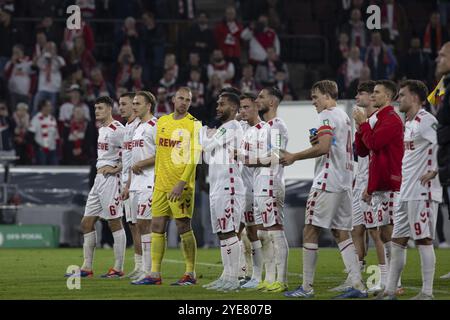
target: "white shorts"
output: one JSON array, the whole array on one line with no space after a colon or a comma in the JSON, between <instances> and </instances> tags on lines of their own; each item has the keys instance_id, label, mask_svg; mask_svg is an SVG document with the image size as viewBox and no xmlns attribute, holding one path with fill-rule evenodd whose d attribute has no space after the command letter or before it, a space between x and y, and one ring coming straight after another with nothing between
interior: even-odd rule
<instances>
[{"instance_id":1,"label":"white shorts","mask_svg":"<svg viewBox=\"0 0 450 320\"><path fill-rule=\"evenodd\" d=\"M146 190L144 191L129 191L130 196L131 218L132 221L137 221L138 219L145 220L152 220L152 200L153 190Z\"/></svg>"},{"instance_id":2,"label":"white shorts","mask_svg":"<svg viewBox=\"0 0 450 320\"><path fill-rule=\"evenodd\" d=\"M97 174L95 178L94 184L88 196L86 204L84 216L100 217L106 220L110 220L119 218L123 216L122 202L120 192L120 174L114 175L109 175L105 178L103 174Z\"/></svg>"},{"instance_id":3,"label":"white shorts","mask_svg":"<svg viewBox=\"0 0 450 320\"><path fill-rule=\"evenodd\" d=\"M434 240L439 203L435 201L421 200L414 201L401 201L399 207L395 214L394 223L394 228L392 238L411 238L414 240L419 240L428 238Z\"/></svg>"},{"instance_id":4,"label":"white shorts","mask_svg":"<svg viewBox=\"0 0 450 320\"><path fill-rule=\"evenodd\" d=\"M253 195L253 193L247 193L245 196L245 204L243 213L241 221L242 222L244 223L246 227L258 225L262 225L263 223L262 217L260 213L255 209L256 207L255 199Z\"/></svg>"},{"instance_id":5,"label":"white shorts","mask_svg":"<svg viewBox=\"0 0 450 320\"><path fill-rule=\"evenodd\" d=\"M125 200L122 200L123 210L124 214L126 218L126 222L134 224L136 223L136 219L134 216L134 220L131 211L130 199L129 198Z\"/></svg>"},{"instance_id":6,"label":"white shorts","mask_svg":"<svg viewBox=\"0 0 450 320\"><path fill-rule=\"evenodd\" d=\"M352 191L350 190L338 193L334 193L312 188L307 201L305 216L305 224L308 224L323 228L350 231L352 230Z\"/></svg>"},{"instance_id":7,"label":"white shorts","mask_svg":"<svg viewBox=\"0 0 450 320\"><path fill-rule=\"evenodd\" d=\"M245 202L245 195L210 195L210 207L211 221L213 233L221 233L238 232L240 226L241 218L243 214Z\"/></svg>"},{"instance_id":8,"label":"white shorts","mask_svg":"<svg viewBox=\"0 0 450 320\"><path fill-rule=\"evenodd\" d=\"M392 192L388 191L386 192L374 192L372 196L373 214L371 217L372 219L368 219L369 225L373 219L373 223L373 224L377 223L377 227L389 225L394 223L394 213L398 207L399 196L399 192Z\"/></svg>"},{"instance_id":9,"label":"white shorts","mask_svg":"<svg viewBox=\"0 0 450 320\"><path fill-rule=\"evenodd\" d=\"M353 195L352 210L353 216L352 227L358 226L361 225L365 225L364 217L364 213L369 209L371 212L371 207L361 199L364 192L364 190L360 189L354 189L353 191Z\"/></svg>"},{"instance_id":10,"label":"white shorts","mask_svg":"<svg viewBox=\"0 0 450 320\"><path fill-rule=\"evenodd\" d=\"M261 217L262 221L264 227L271 227L277 224L282 226L284 223L284 192L280 192L277 194L276 192L275 196L255 196L255 212Z\"/></svg>"}]
</instances>

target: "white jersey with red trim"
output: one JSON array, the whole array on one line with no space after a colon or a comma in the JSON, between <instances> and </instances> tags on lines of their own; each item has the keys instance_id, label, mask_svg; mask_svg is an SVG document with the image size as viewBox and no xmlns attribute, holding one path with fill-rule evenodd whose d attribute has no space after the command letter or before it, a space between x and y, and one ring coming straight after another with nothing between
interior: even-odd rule
<instances>
[{"instance_id":1,"label":"white jersey with red trim","mask_svg":"<svg viewBox=\"0 0 450 320\"><path fill-rule=\"evenodd\" d=\"M146 122L140 122L134 133L132 143L132 165L140 161L148 159L156 155L156 143L155 145L157 117L153 117L152 119ZM154 185L154 166L143 169L141 174L135 175L137 174L132 173L131 180L130 191L139 191L152 190Z\"/></svg>"},{"instance_id":2,"label":"white jersey with red trim","mask_svg":"<svg viewBox=\"0 0 450 320\"><path fill-rule=\"evenodd\" d=\"M99 135L98 139L97 148L98 154L96 167L98 169L104 166L117 166L121 161L121 152L125 131L125 127L119 122L114 120L110 125L99 128Z\"/></svg>"},{"instance_id":3,"label":"white jersey with red trim","mask_svg":"<svg viewBox=\"0 0 450 320\"><path fill-rule=\"evenodd\" d=\"M400 201L423 200L430 200L442 202L442 188L440 185L438 176L423 186L419 179L428 172L437 170L437 152L438 148L436 131L438 122L434 116L428 112L422 109L417 114L414 119L405 122L405 127L404 140L405 152L402 163L402 182L400 194Z\"/></svg>"},{"instance_id":4,"label":"white jersey with red trim","mask_svg":"<svg viewBox=\"0 0 450 320\"><path fill-rule=\"evenodd\" d=\"M139 118L135 118L131 123L126 123L125 127L124 140L122 148L122 183L126 184L128 180L129 176L129 171L131 167L132 159L132 143L134 132L137 127L141 122Z\"/></svg>"},{"instance_id":5,"label":"white jersey with red trim","mask_svg":"<svg viewBox=\"0 0 450 320\"><path fill-rule=\"evenodd\" d=\"M276 193L273 191L285 191L284 167L279 163L275 163L268 167L259 167L255 169L254 176L254 192L256 196L272 196ZM266 131L261 134L258 143L262 147L268 148L262 151L262 155L269 157L272 155L276 155L279 160L280 154L280 150L286 150L288 139L288 130L284 121L281 118L277 117L266 123L265 128ZM266 140L266 133L268 137Z\"/></svg>"},{"instance_id":6,"label":"white jersey with red trim","mask_svg":"<svg viewBox=\"0 0 450 320\"><path fill-rule=\"evenodd\" d=\"M261 155L261 150L264 150L263 146L259 144L262 135L267 136L268 131L265 127L266 122L262 121L254 126L250 126L247 122L241 122L244 132L244 136L241 143L240 151L242 156L247 159L255 159L260 153ZM254 173L257 169L246 166L242 166L242 177L246 190L247 194L252 194L255 189L254 177Z\"/></svg>"},{"instance_id":7,"label":"white jersey with red trim","mask_svg":"<svg viewBox=\"0 0 450 320\"><path fill-rule=\"evenodd\" d=\"M323 110L319 115L320 126L318 130L318 136L325 135L332 135L333 139L329 153L316 159L315 170L315 176L313 184L313 188L319 189L330 192L341 192L352 189L353 169L352 134L351 122L347 114L342 109L335 108Z\"/></svg>"},{"instance_id":8,"label":"white jersey with red trim","mask_svg":"<svg viewBox=\"0 0 450 320\"><path fill-rule=\"evenodd\" d=\"M244 134L241 126L238 121L232 120L221 125L210 139L203 134L202 145L206 160L209 165L209 171L210 195L245 195L245 189L241 174L242 166L234 158L235 150L239 149Z\"/></svg>"}]
</instances>

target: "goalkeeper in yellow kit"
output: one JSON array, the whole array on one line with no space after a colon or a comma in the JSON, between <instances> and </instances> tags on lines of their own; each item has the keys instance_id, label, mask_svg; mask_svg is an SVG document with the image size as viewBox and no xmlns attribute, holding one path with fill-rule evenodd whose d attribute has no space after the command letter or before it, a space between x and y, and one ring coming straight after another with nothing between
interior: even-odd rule
<instances>
[{"instance_id":1,"label":"goalkeeper in yellow kit","mask_svg":"<svg viewBox=\"0 0 450 320\"><path fill-rule=\"evenodd\" d=\"M186 265L186 271L182 278L171 285L192 285L196 283L195 266L197 249L196 240L191 227L191 221L194 207L195 185L195 169L201 154L201 148L199 140L201 123L188 113L192 98L192 93L189 88L181 87L172 99L174 106L174 113L161 117L157 123L156 146L155 183L152 204L152 245L151 249L152 261L151 275L146 278L146 284L155 285L161 284L161 266L166 246L166 230L169 219L174 218L181 240L181 247Z\"/></svg>"}]
</instances>

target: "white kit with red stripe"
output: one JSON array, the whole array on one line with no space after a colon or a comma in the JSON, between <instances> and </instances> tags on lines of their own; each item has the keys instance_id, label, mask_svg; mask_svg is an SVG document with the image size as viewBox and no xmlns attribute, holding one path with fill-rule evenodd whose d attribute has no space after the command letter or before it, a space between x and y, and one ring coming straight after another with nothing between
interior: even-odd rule
<instances>
[{"instance_id":1,"label":"white kit with red stripe","mask_svg":"<svg viewBox=\"0 0 450 320\"><path fill-rule=\"evenodd\" d=\"M107 126L104 126L99 129L99 134L97 146L98 155L97 160L97 169L106 166L117 166L121 161L121 150L123 142L125 132L125 128L119 121L114 121Z\"/></svg>"},{"instance_id":2,"label":"white kit with red stripe","mask_svg":"<svg viewBox=\"0 0 450 320\"><path fill-rule=\"evenodd\" d=\"M335 107L331 109L326 109L319 113L320 126L318 130L318 136L325 135L331 135L333 138L331 147L329 153L316 159L315 172L315 176L313 184L313 188L331 192L340 192L352 190L353 170L352 131L350 119L344 111Z\"/></svg>"},{"instance_id":3,"label":"white kit with red stripe","mask_svg":"<svg viewBox=\"0 0 450 320\"><path fill-rule=\"evenodd\" d=\"M442 202L442 188L437 177L430 182L424 187L420 182L420 178L429 171L437 171L437 149L438 149L436 132L437 126L437 119L431 114L423 109L418 112L415 118L405 123L404 143L405 151L402 163L402 182L400 194L400 201L419 200L430 200Z\"/></svg>"},{"instance_id":4,"label":"white kit with red stripe","mask_svg":"<svg viewBox=\"0 0 450 320\"><path fill-rule=\"evenodd\" d=\"M132 165L136 164L137 162L151 158L156 155L156 147L155 143L157 118L153 117L152 119L146 122L140 122L135 131L132 141ZM138 175L132 173L130 191L148 190L152 190L154 185L154 167L148 167L143 169L142 173Z\"/></svg>"},{"instance_id":5,"label":"white kit with red stripe","mask_svg":"<svg viewBox=\"0 0 450 320\"><path fill-rule=\"evenodd\" d=\"M245 198L245 189L241 174L242 167L234 158L235 150L239 149L244 134L241 126L238 121L233 120L223 124L212 137L209 138L204 135L202 138L203 152L204 150L206 160L209 165L210 199L210 209L212 225L214 233L220 232L225 233L234 231L238 231L239 225L244 212Z\"/></svg>"},{"instance_id":6,"label":"white kit with red stripe","mask_svg":"<svg viewBox=\"0 0 450 320\"><path fill-rule=\"evenodd\" d=\"M125 184L128 180L129 175L129 171L131 167L132 161L132 142L135 130L140 123L141 122L139 118L135 118L131 123L126 123L125 128L124 139L122 149L122 183Z\"/></svg>"}]
</instances>

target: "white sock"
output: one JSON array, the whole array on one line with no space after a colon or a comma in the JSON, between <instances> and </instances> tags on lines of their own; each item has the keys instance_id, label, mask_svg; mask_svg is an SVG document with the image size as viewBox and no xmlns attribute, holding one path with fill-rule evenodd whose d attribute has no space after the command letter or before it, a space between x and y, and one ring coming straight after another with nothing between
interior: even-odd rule
<instances>
[{"instance_id":1,"label":"white sock","mask_svg":"<svg viewBox=\"0 0 450 320\"><path fill-rule=\"evenodd\" d=\"M142 269L145 274L150 274L151 270L151 233L141 235L142 257Z\"/></svg>"},{"instance_id":2,"label":"white sock","mask_svg":"<svg viewBox=\"0 0 450 320\"><path fill-rule=\"evenodd\" d=\"M94 252L96 244L96 232L95 230L91 232L83 235L84 239L83 248L84 261L81 270L84 270L91 271L92 269L94 254Z\"/></svg>"},{"instance_id":3,"label":"white sock","mask_svg":"<svg viewBox=\"0 0 450 320\"><path fill-rule=\"evenodd\" d=\"M363 290L364 288L362 281L361 275L358 258L353 242L352 238L347 239L339 243L338 242L338 246L344 263L352 281L352 286L359 290Z\"/></svg>"},{"instance_id":4,"label":"white sock","mask_svg":"<svg viewBox=\"0 0 450 320\"><path fill-rule=\"evenodd\" d=\"M283 283L287 284L287 273L288 259L289 249L287 240L285 234L284 230L274 230L268 232L271 237L274 245L275 258L277 281Z\"/></svg>"},{"instance_id":5,"label":"white sock","mask_svg":"<svg viewBox=\"0 0 450 320\"><path fill-rule=\"evenodd\" d=\"M265 281L269 284L275 283L276 275L276 268L274 258L275 255L273 243L267 231L263 230L258 230L258 237L261 241L262 247L263 258L265 270Z\"/></svg>"},{"instance_id":6,"label":"white sock","mask_svg":"<svg viewBox=\"0 0 450 320\"><path fill-rule=\"evenodd\" d=\"M233 282L237 282L238 280L240 265L241 248L240 241L237 236L232 236L234 237L229 238L226 240L227 248L228 260L230 271L229 280Z\"/></svg>"},{"instance_id":7,"label":"white sock","mask_svg":"<svg viewBox=\"0 0 450 320\"><path fill-rule=\"evenodd\" d=\"M220 240L220 248L223 266L224 268L221 276L219 277L222 278L224 280L229 281L230 279L230 273L231 273L230 269L230 265L228 257L227 248L227 244L226 240Z\"/></svg>"},{"instance_id":8,"label":"white sock","mask_svg":"<svg viewBox=\"0 0 450 320\"><path fill-rule=\"evenodd\" d=\"M245 277L247 272L247 265L245 255L245 246L243 241L241 240L239 240L240 251L239 262L239 277Z\"/></svg>"},{"instance_id":9,"label":"white sock","mask_svg":"<svg viewBox=\"0 0 450 320\"><path fill-rule=\"evenodd\" d=\"M126 234L124 229L123 228L119 230L112 233L114 241L113 249L115 258L115 261L114 270L119 271L123 271L123 267L125 255L126 243Z\"/></svg>"},{"instance_id":10,"label":"white sock","mask_svg":"<svg viewBox=\"0 0 450 320\"><path fill-rule=\"evenodd\" d=\"M419 245L418 248L420 255L421 262L422 278L422 292L428 295L432 295L433 291L433 283L435 268L436 259L434 250L433 245Z\"/></svg>"},{"instance_id":11,"label":"white sock","mask_svg":"<svg viewBox=\"0 0 450 320\"><path fill-rule=\"evenodd\" d=\"M385 259L385 263L387 266L388 271L389 273L389 268L391 257L391 253L392 241L390 241L385 243L384 244Z\"/></svg>"},{"instance_id":12,"label":"white sock","mask_svg":"<svg viewBox=\"0 0 450 320\"><path fill-rule=\"evenodd\" d=\"M312 243L304 243L303 248L303 290L307 291L311 290L313 286L316 266L318 253L318 244Z\"/></svg>"},{"instance_id":13,"label":"white sock","mask_svg":"<svg viewBox=\"0 0 450 320\"><path fill-rule=\"evenodd\" d=\"M386 293L391 295L395 294L399 278L400 277L406 263L406 252L407 248L393 242L391 248L391 256L390 263L388 271L388 277L386 289Z\"/></svg>"},{"instance_id":14,"label":"white sock","mask_svg":"<svg viewBox=\"0 0 450 320\"><path fill-rule=\"evenodd\" d=\"M388 272L387 265L385 264L379 264L380 274L380 285L384 287L386 287L387 283Z\"/></svg>"},{"instance_id":15,"label":"white sock","mask_svg":"<svg viewBox=\"0 0 450 320\"><path fill-rule=\"evenodd\" d=\"M135 266L135 270L142 270L142 255L135 254L134 256Z\"/></svg>"},{"instance_id":16,"label":"white sock","mask_svg":"<svg viewBox=\"0 0 450 320\"><path fill-rule=\"evenodd\" d=\"M243 246L245 261L246 268L246 272L245 276L247 276L251 275L253 271L252 262L252 254L251 243L250 241L246 235L241 235L241 241L243 242L244 246Z\"/></svg>"},{"instance_id":17,"label":"white sock","mask_svg":"<svg viewBox=\"0 0 450 320\"><path fill-rule=\"evenodd\" d=\"M252 279L259 281L257 282L261 282L262 278L263 255L262 252L262 245L260 240L256 240L258 241L251 242L252 254L252 262L253 268Z\"/></svg>"}]
</instances>

